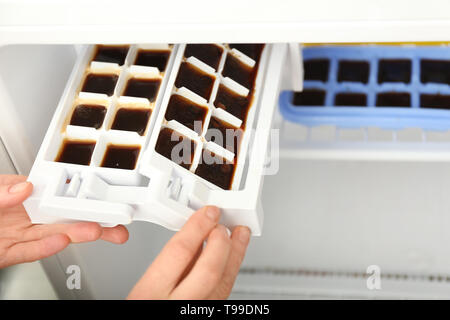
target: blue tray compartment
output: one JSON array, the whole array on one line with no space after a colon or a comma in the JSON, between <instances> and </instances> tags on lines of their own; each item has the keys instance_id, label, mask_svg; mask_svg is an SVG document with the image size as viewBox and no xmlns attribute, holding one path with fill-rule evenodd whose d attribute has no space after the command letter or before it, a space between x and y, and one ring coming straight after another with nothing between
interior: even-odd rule
<instances>
[{"instance_id":1,"label":"blue tray compartment","mask_svg":"<svg viewBox=\"0 0 450 320\"><path fill-rule=\"evenodd\" d=\"M399 46L319 46L303 48L303 60L327 58L330 62L328 82L304 80L304 89L323 89L326 93L324 106L296 106L292 104L293 91L282 91L279 98L280 112L286 120L299 123L307 126L328 125L335 125L342 128L379 127L385 129L421 128L427 130L435 130L440 131L450 129L450 110L420 108L420 94L433 94L450 95L450 86L446 84L420 82L420 59L450 60L450 47L444 46L427 47ZM411 83L390 82L378 83L378 63L380 59L407 59L411 61ZM369 65L369 76L368 83L350 82L337 82L338 64L340 60L367 61ZM376 95L383 92L402 92L409 93L411 98L411 107L376 107ZM367 98L367 107L343 106L334 106L334 98L337 93L365 93Z\"/></svg>"}]
</instances>

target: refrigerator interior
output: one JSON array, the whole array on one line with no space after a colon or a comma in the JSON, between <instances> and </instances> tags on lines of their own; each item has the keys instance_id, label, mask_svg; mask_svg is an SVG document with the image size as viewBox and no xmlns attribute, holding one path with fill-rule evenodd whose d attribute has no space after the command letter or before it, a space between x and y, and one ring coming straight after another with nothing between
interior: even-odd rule
<instances>
[{"instance_id":1,"label":"refrigerator interior","mask_svg":"<svg viewBox=\"0 0 450 320\"><path fill-rule=\"evenodd\" d=\"M274 128L280 129L280 152L279 173L265 177L262 200L265 218L262 237L253 237L231 298L355 298L376 297L399 298L430 297L450 297L450 234L447 230L450 223L450 198L446 195L450 187L450 132L428 135L428 141L420 130L409 129L394 133L369 128L364 130L340 130L327 126L310 129L284 121L275 107ZM26 174L38 149L78 53L78 46L56 45L13 45L0 47L0 97L5 103L0 108L9 117L3 117L1 136L8 154L20 173ZM173 233L150 223L136 222L129 225L130 239L126 244L120 246L102 242L72 245L57 256L43 260L43 265L60 298L74 298L121 299L125 296ZM80 265L82 273L82 290L67 290L65 269L73 264ZM368 265L379 265L382 276L382 290L369 290L366 285ZM29 159L23 159L25 152L16 145L17 141L23 141L22 147L29 145ZM6 119L11 123L7 127L3 125ZM286 71L286 82L290 81Z\"/></svg>"}]
</instances>

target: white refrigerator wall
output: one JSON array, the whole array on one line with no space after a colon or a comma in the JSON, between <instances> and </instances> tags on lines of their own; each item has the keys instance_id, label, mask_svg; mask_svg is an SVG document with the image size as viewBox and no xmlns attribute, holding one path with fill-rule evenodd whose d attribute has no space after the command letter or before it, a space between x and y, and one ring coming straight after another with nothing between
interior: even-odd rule
<instances>
[{"instance_id":1,"label":"white refrigerator wall","mask_svg":"<svg viewBox=\"0 0 450 320\"><path fill-rule=\"evenodd\" d=\"M450 218L450 163L442 162L411 161L407 162L340 160L320 160L296 158L295 154L288 150L281 153L279 174L265 177L263 196L265 220L263 236L252 240L232 297L237 298L342 297L450 297L450 292ZM32 163L75 60L77 52L75 46L11 46L0 48L0 89L7 94L8 104L0 104L1 126L10 130L0 133L10 158L22 164L21 173L26 174L26 162ZM61 298L124 298L173 233L150 223L134 223L129 226L130 238L127 244L119 246L103 242L73 245L55 257L44 260L44 267ZM366 268L370 265L379 265L382 276L382 290L369 291L366 286ZM67 290L65 269L73 264L81 266L82 290ZM19 159L25 155L16 145L19 140L30 147L30 159ZM277 114L274 126L282 128L286 125ZM18 132L13 131L13 122L18 121ZM288 138L282 129L281 144Z\"/></svg>"}]
</instances>

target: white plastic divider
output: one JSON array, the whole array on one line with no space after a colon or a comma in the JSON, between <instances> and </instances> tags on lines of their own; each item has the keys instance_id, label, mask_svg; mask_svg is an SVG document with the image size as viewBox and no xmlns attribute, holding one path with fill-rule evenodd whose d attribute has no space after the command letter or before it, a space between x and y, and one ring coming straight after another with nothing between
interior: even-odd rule
<instances>
[{"instance_id":1,"label":"white plastic divider","mask_svg":"<svg viewBox=\"0 0 450 320\"><path fill-rule=\"evenodd\" d=\"M289 43L289 53L290 65L292 69L291 73L292 81L292 87L293 91L303 91L303 81L304 75L303 64L302 51L299 43Z\"/></svg>"}]
</instances>

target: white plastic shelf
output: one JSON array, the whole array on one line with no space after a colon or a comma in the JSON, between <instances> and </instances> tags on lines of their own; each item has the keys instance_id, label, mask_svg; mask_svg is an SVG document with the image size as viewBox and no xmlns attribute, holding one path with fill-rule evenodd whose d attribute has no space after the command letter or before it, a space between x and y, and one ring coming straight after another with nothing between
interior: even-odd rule
<instances>
[{"instance_id":1,"label":"white plastic shelf","mask_svg":"<svg viewBox=\"0 0 450 320\"><path fill-rule=\"evenodd\" d=\"M23 1L0 0L0 44L29 43L92 43L219 42L335 42L398 41L448 41L450 26L450 3L446 0L430 0L425 3L419 0L378 1L364 0L320 0L314 1L288 0L278 1L262 0L257 3L234 0L223 2L212 2L207 0L181 1L145 1L131 0L126 2L120 1L58 0Z\"/></svg>"},{"instance_id":2,"label":"white plastic shelf","mask_svg":"<svg viewBox=\"0 0 450 320\"><path fill-rule=\"evenodd\" d=\"M384 130L374 127L366 127L358 129L340 129L330 125L317 126L312 128L286 121L282 121L276 124L280 129L280 156L284 158L297 159L335 160L366 161L397 161L420 162L450 162L450 131L440 132L425 132L419 128L411 128L400 130Z\"/></svg>"}]
</instances>

